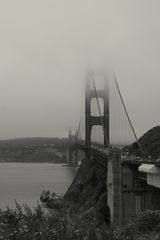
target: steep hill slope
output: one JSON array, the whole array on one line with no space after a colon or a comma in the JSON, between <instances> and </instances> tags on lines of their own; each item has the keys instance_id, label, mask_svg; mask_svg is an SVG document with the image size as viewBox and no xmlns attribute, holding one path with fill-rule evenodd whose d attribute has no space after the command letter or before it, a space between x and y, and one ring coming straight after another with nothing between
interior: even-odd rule
<instances>
[{"instance_id":1,"label":"steep hill slope","mask_svg":"<svg viewBox=\"0 0 160 240\"><path fill-rule=\"evenodd\" d=\"M107 194L106 183L107 169L105 168L101 165L95 160L83 159L82 163L72 184L66 193L64 197L66 201L70 202L73 207L71 209L71 213L73 216L75 212L76 213L75 217L79 216L80 220L81 219L88 217L93 217L95 216L98 220L103 222L108 223L110 218L109 209L107 205Z\"/></svg>"},{"instance_id":2,"label":"steep hill slope","mask_svg":"<svg viewBox=\"0 0 160 240\"><path fill-rule=\"evenodd\" d=\"M142 148L146 155L150 155L151 157L156 158L160 157L160 126L155 126L157 127L154 127L145 133L139 140L140 144L141 144ZM130 152L132 154L137 155L141 155L141 153L140 151L137 143L134 143L128 147L125 148L125 150Z\"/></svg>"}]
</instances>

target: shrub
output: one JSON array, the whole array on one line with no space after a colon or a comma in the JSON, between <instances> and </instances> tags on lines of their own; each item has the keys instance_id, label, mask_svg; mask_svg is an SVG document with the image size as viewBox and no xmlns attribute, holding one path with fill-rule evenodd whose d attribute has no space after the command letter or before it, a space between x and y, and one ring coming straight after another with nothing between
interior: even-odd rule
<instances>
[{"instance_id":1,"label":"shrub","mask_svg":"<svg viewBox=\"0 0 160 240\"><path fill-rule=\"evenodd\" d=\"M59 211L56 212L52 211L45 210L38 204L34 209L30 209L26 204L22 209L17 203L16 209L12 210L8 208L4 211L0 210L0 240L42 240L40 239L47 240L79 240L83 238L79 237L82 235L74 225L68 221L68 219Z\"/></svg>"},{"instance_id":2,"label":"shrub","mask_svg":"<svg viewBox=\"0 0 160 240\"><path fill-rule=\"evenodd\" d=\"M137 227L139 232L151 232L155 230L158 231L160 231L160 211L156 210L158 211L149 210L148 211L140 212L136 217L134 222L136 223Z\"/></svg>"}]
</instances>

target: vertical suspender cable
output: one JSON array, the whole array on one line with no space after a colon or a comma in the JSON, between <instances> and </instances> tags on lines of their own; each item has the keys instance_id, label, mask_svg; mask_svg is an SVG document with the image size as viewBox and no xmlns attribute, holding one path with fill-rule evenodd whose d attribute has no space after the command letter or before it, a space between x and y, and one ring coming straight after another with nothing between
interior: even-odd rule
<instances>
[{"instance_id":1,"label":"vertical suspender cable","mask_svg":"<svg viewBox=\"0 0 160 240\"><path fill-rule=\"evenodd\" d=\"M132 124L128 113L123 99L120 89L118 83L116 79L115 73L113 71L114 79L114 80L116 84L119 95L123 106L128 120L129 122L129 124L131 128L133 133L138 145L140 150L142 153L143 154L144 154L143 150L139 141L137 137L136 133Z\"/></svg>"}]
</instances>

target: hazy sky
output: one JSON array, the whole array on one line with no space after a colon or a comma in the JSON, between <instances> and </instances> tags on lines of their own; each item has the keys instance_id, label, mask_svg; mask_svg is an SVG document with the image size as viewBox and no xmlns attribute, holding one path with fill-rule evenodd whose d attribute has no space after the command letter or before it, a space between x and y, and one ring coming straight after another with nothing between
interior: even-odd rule
<instances>
[{"instance_id":1,"label":"hazy sky","mask_svg":"<svg viewBox=\"0 0 160 240\"><path fill-rule=\"evenodd\" d=\"M38 136L66 136L69 126L75 126L78 122L82 100L83 84L87 67L98 68L103 68L106 70L108 66L107 61L112 62L119 83L128 109L139 136L154 125L160 124L160 112L159 108L160 94L160 0L154 0L35 0L0 0L0 117L0 139L7 138Z\"/></svg>"}]
</instances>

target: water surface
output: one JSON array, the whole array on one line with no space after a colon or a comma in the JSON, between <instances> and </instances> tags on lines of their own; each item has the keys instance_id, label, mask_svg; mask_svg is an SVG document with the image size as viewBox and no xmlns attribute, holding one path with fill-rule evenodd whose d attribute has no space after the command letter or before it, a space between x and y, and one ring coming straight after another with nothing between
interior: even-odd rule
<instances>
[{"instance_id":1,"label":"water surface","mask_svg":"<svg viewBox=\"0 0 160 240\"><path fill-rule=\"evenodd\" d=\"M72 167L65 166L60 164L46 163L0 163L0 208L6 208L6 206L15 207L15 200L21 204L27 204L32 207L36 205L37 201L39 201L40 193L41 195L42 190L49 190L56 193L61 196L64 194L71 183L76 173L76 169Z\"/></svg>"}]
</instances>

